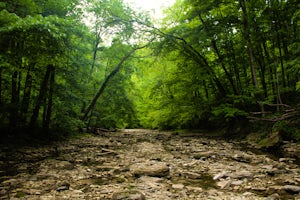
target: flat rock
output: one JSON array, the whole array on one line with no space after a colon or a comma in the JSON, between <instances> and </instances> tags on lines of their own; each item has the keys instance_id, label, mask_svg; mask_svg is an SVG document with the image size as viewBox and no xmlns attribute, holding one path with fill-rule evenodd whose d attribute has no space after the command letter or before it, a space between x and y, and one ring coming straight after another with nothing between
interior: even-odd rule
<instances>
[{"instance_id":1,"label":"flat rock","mask_svg":"<svg viewBox=\"0 0 300 200\"><path fill-rule=\"evenodd\" d=\"M300 186L292 185L284 185L282 188L282 189L287 191L290 192L295 193L299 193L300 191Z\"/></svg>"},{"instance_id":2,"label":"flat rock","mask_svg":"<svg viewBox=\"0 0 300 200\"><path fill-rule=\"evenodd\" d=\"M222 178L227 176L228 172L227 171L223 171L217 174L213 177L213 180L218 180Z\"/></svg>"},{"instance_id":3,"label":"flat rock","mask_svg":"<svg viewBox=\"0 0 300 200\"><path fill-rule=\"evenodd\" d=\"M118 192L113 194L112 196L112 200L144 200L146 199L144 194L138 191L125 191L123 192Z\"/></svg>"},{"instance_id":4,"label":"flat rock","mask_svg":"<svg viewBox=\"0 0 300 200\"><path fill-rule=\"evenodd\" d=\"M276 194L273 194L269 196L268 196L266 200L280 200L280 198L279 194L275 193Z\"/></svg>"},{"instance_id":5,"label":"flat rock","mask_svg":"<svg viewBox=\"0 0 300 200\"><path fill-rule=\"evenodd\" d=\"M172 188L176 190L180 190L184 189L185 186L182 184L174 184L173 183Z\"/></svg>"},{"instance_id":6,"label":"flat rock","mask_svg":"<svg viewBox=\"0 0 300 200\"><path fill-rule=\"evenodd\" d=\"M254 176L254 174L248 171L239 171L228 175L229 177L237 179L250 178L252 179Z\"/></svg>"},{"instance_id":7,"label":"flat rock","mask_svg":"<svg viewBox=\"0 0 300 200\"><path fill-rule=\"evenodd\" d=\"M169 173L169 167L167 164L167 163L156 161L151 161L153 162L147 161L149 162L134 164L130 166L130 171L136 176L145 176L162 177L167 176Z\"/></svg>"},{"instance_id":8,"label":"flat rock","mask_svg":"<svg viewBox=\"0 0 300 200\"><path fill-rule=\"evenodd\" d=\"M197 173L193 172L184 172L182 173L183 177L191 179L201 179L202 178L202 174Z\"/></svg>"}]
</instances>

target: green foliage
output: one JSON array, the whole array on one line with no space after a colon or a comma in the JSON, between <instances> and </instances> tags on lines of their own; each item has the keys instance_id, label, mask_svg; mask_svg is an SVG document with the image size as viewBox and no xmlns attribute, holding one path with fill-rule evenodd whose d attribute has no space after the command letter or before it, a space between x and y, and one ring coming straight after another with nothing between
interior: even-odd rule
<instances>
[{"instance_id":1,"label":"green foliage","mask_svg":"<svg viewBox=\"0 0 300 200\"><path fill-rule=\"evenodd\" d=\"M218 106L213 108L212 111L213 116L212 116L211 120L215 121L220 123L221 122L229 123L238 119L246 117L248 115L247 112L244 111L234 107L232 105L228 104L222 104Z\"/></svg>"},{"instance_id":2,"label":"green foliage","mask_svg":"<svg viewBox=\"0 0 300 200\"><path fill-rule=\"evenodd\" d=\"M300 56L299 39L299 3L295 1L235 1L231 0L219 1L182 0L177 2L170 8L166 10L166 17L157 29L153 26L147 14L134 11L120 0L89 0L83 1L63 0L16 0L12 1L0 1L0 80L0 96L1 126L9 126L9 130L26 128L36 121L36 127L49 126L53 129L73 130L87 125L110 128L115 127L121 128L140 127L165 129L198 128L213 126L232 127L246 119L249 113L261 111L257 102L266 102L270 104L289 104L294 107L299 103L300 82L299 77L299 60ZM281 131L286 130L286 134L297 138L299 134L298 129L288 129L289 123L284 121L274 125L274 129ZM92 105L88 122L83 122L79 119L85 112L87 105ZM142 46L148 41L153 42L145 48L134 51L137 46ZM104 84L104 90L97 98L97 94ZM87 27L83 22L88 20L87 15L91 17ZM111 76L109 83L104 81ZM95 104L91 104L95 98Z\"/></svg>"},{"instance_id":3,"label":"green foliage","mask_svg":"<svg viewBox=\"0 0 300 200\"><path fill-rule=\"evenodd\" d=\"M274 124L272 128L273 133L274 132L278 131L283 138L288 139L293 139L299 141L300 141L300 131L299 126L300 122L299 120L290 122L292 121L282 120L284 121L279 121Z\"/></svg>"}]
</instances>

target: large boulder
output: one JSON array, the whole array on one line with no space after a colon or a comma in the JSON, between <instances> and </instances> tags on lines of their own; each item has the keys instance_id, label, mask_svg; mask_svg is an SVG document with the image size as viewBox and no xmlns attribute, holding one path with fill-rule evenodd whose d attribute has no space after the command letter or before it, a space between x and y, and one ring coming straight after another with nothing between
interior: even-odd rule
<instances>
[{"instance_id":1,"label":"large boulder","mask_svg":"<svg viewBox=\"0 0 300 200\"><path fill-rule=\"evenodd\" d=\"M276 147L281 145L282 143L282 138L280 134L280 132L276 131L274 132L272 132L264 136L260 133L252 133L248 135L246 139L247 143L251 145L252 147L260 149L267 149Z\"/></svg>"}]
</instances>

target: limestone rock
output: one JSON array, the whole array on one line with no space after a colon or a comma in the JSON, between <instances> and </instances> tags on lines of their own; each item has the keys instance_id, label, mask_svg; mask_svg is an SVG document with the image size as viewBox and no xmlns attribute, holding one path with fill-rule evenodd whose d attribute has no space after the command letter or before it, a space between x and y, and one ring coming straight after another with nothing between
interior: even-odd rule
<instances>
[{"instance_id":1,"label":"limestone rock","mask_svg":"<svg viewBox=\"0 0 300 200\"><path fill-rule=\"evenodd\" d=\"M244 154L234 154L232 157L232 159L237 161L240 162L250 163L251 161L251 157Z\"/></svg>"},{"instance_id":2,"label":"limestone rock","mask_svg":"<svg viewBox=\"0 0 300 200\"><path fill-rule=\"evenodd\" d=\"M215 155L214 151L209 151L205 152L199 152L192 156L196 159L203 159L211 157L214 153Z\"/></svg>"},{"instance_id":3,"label":"limestone rock","mask_svg":"<svg viewBox=\"0 0 300 200\"><path fill-rule=\"evenodd\" d=\"M236 186L242 185L244 182L245 181L239 180L235 181L233 181L232 180L231 185Z\"/></svg>"},{"instance_id":4,"label":"limestone rock","mask_svg":"<svg viewBox=\"0 0 300 200\"><path fill-rule=\"evenodd\" d=\"M269 196L268 196L266 200L280 200L280 198L279 194L275 193L276 194L273 194Z\"/></svg>"},{"instance_id":5,"label":"limestone rock","mask_svg":"<svg viewBox=\"0 0 300 200\"><path fill-rule=\"evenodd\" d=\"M66 182L61 182L63 183L60 183L57 189L55 190L59 192L61 191L68 190L69 190L70 186L70 183Z\"/></svg>"},{"instance_id":6,"label":"limestone rock","mask_svg":"<svg viewBox=\"0 0 300 200\"><path fill-rule=\"evenodd\" d=\"M223 171L217 174L213 177L213 180L218 180L224 177L226 177L228 172L227 171Z\"/></svg>"},{"instance_id":7,"label":"limestone rock","mask_svg":"<svg viewBox=\"0 0 300 200\"><path fill-rule=\"evenodd\" d=\"M282 187L282 189L287 191L290 192L295 193L299 193L300 191L300 186L292 185L286 185Z\"/></svg>"},{"instance_id":8,"label":"limestone rock","mask_svg":"<svg viewBox=\"0 0 300 200\"><path fill-rule=\"evenodd\" d=\"M202 174L197 173L193 172L183 172L182 175L183 177L191 179L201 179L202 178Z\"/></svg>"},{"instance_id":9,"label":"limestone rock","mask_svg":"<svg viewBox=\"0 0 300 200\"><path fill-rule=\"evenodd\" d=\"M130 171L136 176L147 176L162 177L167 176L169 173L169 167L167 164L167 163L155 161L150 162L150 161L147 162L134 164L130 166Z\"/></svg>"},{"instance_id":10,"label":"limestone rock","mask_svg":"<svg viewBox=\"0 0 300 200\"><path fill-rule=\"evenodd\" d=\"M112 196L112 200L144 200L146 199L144 194L138 191L125 191L123 192L118 192L113 194Z\"/></svg>"},{"instance_id":11,"label":"limestone rock","mask_svg":"<svg viewBox=\"0 0 300 200\"><path fill-rule=\"evenodd\" d=\"M229 186L231 182L231 180L223 180L225 181L221 181L217 182L217 185L222 189L223 189Z\"/></svg>"},{"instance_id":12,"label":"limestone rock","mask_svg":"<svg viewBox=\"0 0 300 200\"><path fill-rule=\"evenodd\" d=\"M239 179L248 178L253 179L254 175L254 174L248 171L241 171L237 172L227 175L232 178Z\"/></svg>"},{"instance_id":13,"label":"limestone rock","mask_svg":"<svg viewBox=\"0 0 300 200\"><path fill-rule=\"evenodd\" d=\"M184 189L185 186L182 184L174 184L173 183L172 188L176 190L180 190Z\"/></svg>"}]
</instances>

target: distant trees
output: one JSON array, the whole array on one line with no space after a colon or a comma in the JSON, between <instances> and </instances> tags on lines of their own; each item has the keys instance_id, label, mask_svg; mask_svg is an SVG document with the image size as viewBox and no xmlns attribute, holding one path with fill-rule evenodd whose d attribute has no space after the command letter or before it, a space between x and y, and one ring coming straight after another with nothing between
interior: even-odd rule
<instances>
[{"instance_id":1,"label":"distant trees","mask_svg":"<svg viewBox=\"0 0 300 200\"><path fill-rule=\"evenodd\" d=\"M144 94L140 110L146 116L146 121L142 120L147 127L171 127L175 128L190 127L202 127L210 124L214 126L223 125L228 126L237 122L239 118L245 118L252 112L262 109L260 102L277 104L280 110L281 104L294 104L300 100L299 88L299 66L295 62L299 57L299 51L296 47L299 43L299 3L295 1L246 1L242 0L236 1L229 0L221 1L196 1L185 0L179 1L168 11L168 15L165 19L163 28L155 34L163 36L158 46L161 50L159 56L161 61L157 64L153 63L155 69L149 71L154 75L157 69L163 69L164 73L156 74L155 79L146 90L150 91Z\"/></svg>"}]
</instances>

